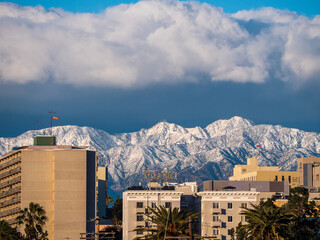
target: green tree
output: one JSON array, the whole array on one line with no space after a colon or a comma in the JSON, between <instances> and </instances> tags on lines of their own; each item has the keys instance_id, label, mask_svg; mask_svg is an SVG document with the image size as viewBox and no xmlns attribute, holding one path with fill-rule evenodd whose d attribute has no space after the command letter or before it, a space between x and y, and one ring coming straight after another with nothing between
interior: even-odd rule
<instances>
[{"instance_id":1,"label":"green tree","mask_svg":"<svg viewBox=\"0 0 320 240\"><path fill-rule=\"evenodd\" d=\"M307 188L302 187L295 187L297 188L291 189L287 204L283 207L289 211L291 211L294 217L288 226L288 231L290 239L295 240L295 239L300 240L304 240L304 239L308 240L317 239L317 234L320 227L318 222L319 212L314 201L310 202L308 201L309 197L309 193Z\"/></svg>"},{"instance_id":2,"label":"green tree","mask_svg":"<svg viewBox=\"0 0 320 240\"><path fill-rule=\"evenodd\" d=\"M3 220L1 220L0 223L0 240L18 240L22 239L21 233L17 232L16 228L12 228L9 224L9 223Z\"/></svg>"},{"instance_id":3,"label":"green tree","mask_svg":"<svg viewBox=\"0 0 320 240\"><path fill-rule=\"evenodd\" d=\"M272 240L278 240L287 238L287 228L292 218L292 213L288 212L285 208L278 207L274 204L273 200L269 199L269 200L265 202L261 201L259 205L251 204L251 208L244 208L244 210L241 214L245 216L248 224L241 226L239 230L246 234L246 239L259 240L257 239Z\"/></svg>"},{"instance_id":4,"label":"green tree","mask_svg":"<svg viewBox=\"0 0 320 240\"><path fill-rule=\"evenodd\" d=\"M47 220L46 213L43 207L41 206L37 203L30 202L29 207L22 210L20 214L17 218L18 222L20 225L24 225L25 237L26 240L47 240L48 235L47 231L44 231L44 226Z\"/></svg>"},{"instance_id":5,"label":"green tree","mask_svg":"<svg viewBox=\"0 0 320 240\"><path fill-rule=\"evenodd\" d=\"M122 224L122 209L123 201L119 196L114 203L114 204L111 211L112 211L112 220L114 224L118 226Z\"/></svg>"},{"instance_id":6,"label":"green tree","mask_svg":"<svg viewBox=\"0 0 320 240\"><path fill-rule=\"evenodd\" d=\"M179 208L173 208L175 209L170 208L168 209L163 206L156 206L155 209L149 207L150 214L145 214L146 220L157 227L148 226L150 227L138 228L134 229L134 231L140 231L147 234L143 236L135 238L138 239L157 239L157 240L166 238L164 236L188 236L188 230L189 216L193 221L198 217L198 213L193 213L188 210L179 210Z\"/></svg>"}]
</instances>

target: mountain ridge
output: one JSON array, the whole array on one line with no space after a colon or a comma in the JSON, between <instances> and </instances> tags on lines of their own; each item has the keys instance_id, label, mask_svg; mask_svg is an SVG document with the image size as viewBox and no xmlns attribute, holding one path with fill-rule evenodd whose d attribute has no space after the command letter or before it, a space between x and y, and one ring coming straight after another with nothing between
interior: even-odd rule
<instances>
[{"instance_id":1,"label":"mountain ridge","mask_svg":"<svg viewBox=\"0 0 320 240\"><path fill-rule=\"evenodd\" d=\"M57 139L57 144L63 145L87 146L98 150L98 165L103 166L108 166L109 174L109 184L112 189L117 192L125 190L128 186L147 182L143 177L143 171L147 169L155 171L174 171L178 173L178 180L182 181L186 179L200 182L204 180L221 179L227 179L232 173L233 165L238 164L246 164L246 157L258 156L258 164L270 166L278 165L281 170L296 170L296 158L307 156L320 156L320 133L308 132L297 129L263 124L255 125L252 121L236 116L230 119L216 121L203 128L197 126L192 128L185 128L179 125L162 121L147 129L129 133L121 133L112 135L102 130L86 127L80 127L71 125L54 127L53 132ZM49 128L40 130L30 130L14 138L0 138L0 156L16 146L32 145L34 136L44 131L49 132ZM256 144L262 144L262 148L257 149Z\"/></svg>"}]
</instances>

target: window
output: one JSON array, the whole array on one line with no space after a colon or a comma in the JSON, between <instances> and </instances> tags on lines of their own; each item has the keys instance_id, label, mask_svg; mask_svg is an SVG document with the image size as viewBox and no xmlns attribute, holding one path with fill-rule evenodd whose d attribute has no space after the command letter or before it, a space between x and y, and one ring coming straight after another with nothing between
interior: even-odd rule
<instances>
[{"instance_id":1,"label":"window","mask_svg":"<svg viewBox=\"0 0 320 240\"><path fill-rule=\"evenodd\" d=\"M283 175L282 177L282 181L285 181L285 179Z\"/></svg>"},{"instance_id":2,"label":"window","mask_svg":"<svg viewBox=\"0 0 320 240\"><path fill-rule=\"evenodd\" d=\"M319 174L316 175L316 179L318 182L319 178Z\"/></svg>"},{"instance_id":3,"label":"window","mask_svg":"<svg viewBox=\"0 0 320 240\"><path fill-rule=\"evenodd\" d=\"M144 219L143 220L143 215L137 215L137 221L143 221Z\"/></svg>"},{"instance_id":4,"label":"window","mask_svg":"<svg viewBox=\"0 0 320 240\"><path fill-rule=\"evenodd\" d=\"M152 206L153 209L156 208L156 202L155 204L153 201Z\"/></svg>"},{"instance_id":5,"label":"window","mask_svg":"<svg viewBox=\"0 0 320 240\"><path fill-rule=\"evenodd\" d=\"M150 227L152 225L148 223L150 222L145 222L145 227Z\"/></svg>"},{"instance_id":6,"label":"window","mask_svg":"<svg viewBox=\"0 0 320 240\"><path fill-rule=\"evenodd\" d=\"M143 208L143 202L137 202L137 208Z\"/></svg>"},{"instance_id":7,"label":"window","mask_svg":"<svg viewBox=\"0 0 320 240\"><path fill-rule=\"evenodd\" d=\"M228 229L228 235L231 235L232 231L232 230L235 231L232 229Z\"/></svg>"},{"instance_id":8,"label":"window","mask_svg":"<svg viewBox=\"0 0 320 240\"><path fill-rule=\"evenodd\" d=\"M213 203L213 208L219 208L219 203Z\"/></svg>"},{"instance_id":9,"label":"window","mask_svg":"<svg viewBox=\"0 0 320 240\"><path fill-rule=\"evenodd\" d=\"M291 176L289 176L288 179L289 183L291 183Z\"/></svg>"},{"instance_id":10,"label":"window","mask_svg":"<svg viewBox=\"0 0 320 240\"><path fill-rule=\"evenodd\" d=\"M232 203L228 203L228 209L232 209Z\"/></svg>"},{"instance_id":11,"label":"window","mask_svg":"<svg viewBox=\"0 0 320 240\"><path fill-rule=\"evenodd\" d=\"M171 208L172 204L171 202L165 202L165 208Z\"/></svg>"},{"instance_id":12,"label":"window","mask_svg":"<svg viewBox=\"0 0 320 240\"><path fill-rule=\"evenodd\" d=\"M241 216L241 222L246 222L246 217L245 216Z\"/></svg>"},{"instance_id":13,"label":"window","mask_svg":"<svg viewBox=\"0 0 320 240\"><path fill-rule=\"evenodd\" d=\"M213 216L213 222L219 222L220 220L220 216Z\"/></svg>"},{"instance_id":14,"label":"window","mask_svg":"<svg viewBox=\"0 0 320 240\"><path fill-rule=\"evenodd\" d=\"M243 208L247 208L247 203L241 203L241 207Z\"/></svg>"},{"instance_id":15,"label":"window","mask_svg":"<svg viewBox=\"0 0 320 240\"><path fill-rule=\"evenodd\" d=\"M275 181L278 181L278 176L275 176Z\"/></svg>"},{"instance_id":16,"label":"window","mask_svg":"<svg viewBox=\"0 0 320 240\"><path fill-rule=\"evenodd\" d=\"M137 230L136 233L138 235L142 235L143 233L143 231L139 230ZM143 228L143 226L137 226L137 228Z\"/></svg>"},{"instance_id":17,"label":"window","mask_svg":"<svg viewBox=\"0 0 320 240\"><path fill-rule=\"evenodd\" d=\"M213 229L213 235L219 235L219 229Z\"/></svg>"},{"instance_id":18,"label":"window","mask_svg":"<svg viewBox=\"0 0 320 240\"><path fill-rule=\"evenodd\" d=\"M233 221L233 217L232 216L228 216L228 222L232 222Z\"/></svg>"}]
</instances>

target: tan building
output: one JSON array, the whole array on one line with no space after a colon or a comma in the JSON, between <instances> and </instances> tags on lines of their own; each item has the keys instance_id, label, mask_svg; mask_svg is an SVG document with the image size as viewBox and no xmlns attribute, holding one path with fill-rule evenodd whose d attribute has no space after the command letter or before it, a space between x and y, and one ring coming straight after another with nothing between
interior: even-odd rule
<instances>
[{"instance_id":1,"label":"tan building","mask_svg":"<svg viewBox=\"0 0 320 240\"><path fill-rule=\"evenodd\" d=\"M94 222L92 221L96 215L96 164L97 160L96 151L89 150L85 147L59 146L55 146L55 137L51 136L36 136L34 146L21 147L7 153L0 158L0 220L5 220L14 225L17 216L20 210L28 206L30 202L38 203L44 207L48 220L46 227L50 240L59 239L80 239L80 233L84 233L88 231L94 232Z\"/></svg>"},{"instance_id":2,"label":"tan building","mask_svg":"<svg viewBox=\"0 0 320 240\"><path fill-rule=\"evenodd\" d=\"M199 192L198 194L201 198L201 236L215 236L217 240L230 239L230 232L232 228L236 228L239 223L245 224L245 218L240 215L241 211L241 207L250 207L250 203L257 204L260 200L259 196L260 192L242 191L209 191L205 192Z\"/></svg>"},{"instance_id":3,"label":"tan building","mask_svg":"<svg viewBox=\"0 0 320 240\"><path fill-rule=\"evenodd\" d=\"M279 171L279 168L276 166L257 166L257 158L247 158L247 165L235 165L233 172L233 176L229 177L229 181L288 181L291 188L298 186L298 172L294 171Z\"/></svg>"},{"instance_id":4,"label":"tan building","mask_svg":"<svg viewBox=\"0 0 320 240\"><path fill-rule=\"evenodd\" d=\"M298 182L300 186L304 186L315 191L319 192L320 190L320 157L304 157L298 159Z\"/></svg>"}]
</instances>

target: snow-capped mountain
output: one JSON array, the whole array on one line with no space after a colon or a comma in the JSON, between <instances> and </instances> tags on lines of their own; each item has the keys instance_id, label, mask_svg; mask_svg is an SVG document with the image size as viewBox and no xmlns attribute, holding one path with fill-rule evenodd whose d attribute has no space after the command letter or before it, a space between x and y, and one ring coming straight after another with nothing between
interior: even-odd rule
<instances>
[{"instance_id":1,"label":"snow-capped mountain","mask_svg":"<svg viewBox=\"0 0 320 240\"><path fill-rule=\"evenodd\" d=\"M149 129L142 129L137 132L111 135L104 131L88 127L66 126L54 127L53 131L59 145L89 146L99 151L98 160L100 166L108 166L109 174L109 186L115 191L121 191L132 185L136 185L140 182L146 182L143 174L146 169L154 171L175 171L178 175L178 180L183 181L187 180L200 182L204 180L227 179L232 173L233 165L238 164L246 164L246 157L258 157L259 165L279 166L281 170L296 170L297 158L305 156L320 156L320 133L305 132L301 130L269 125L257 125L246 119L239 117L234 117L228 120L218 120L204 128L199 127L187 128L168 122L160 122ZM38 131L29 131L15 138L0 138L0 156L16 146L33 145L33 137L43 131L49 132L49 128ZM257 144L261 144L263 148L256 149Z\"/></svg>"}]
</instances>

